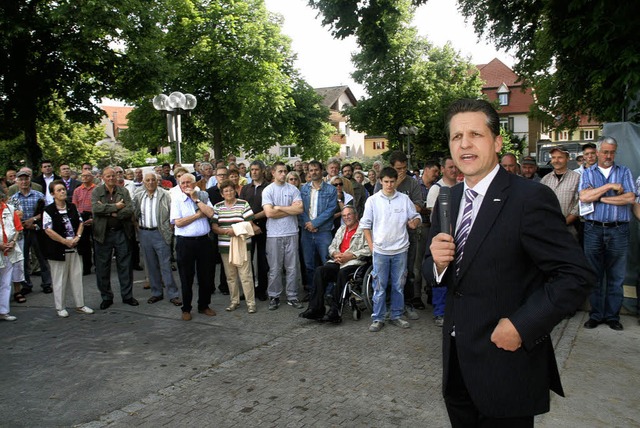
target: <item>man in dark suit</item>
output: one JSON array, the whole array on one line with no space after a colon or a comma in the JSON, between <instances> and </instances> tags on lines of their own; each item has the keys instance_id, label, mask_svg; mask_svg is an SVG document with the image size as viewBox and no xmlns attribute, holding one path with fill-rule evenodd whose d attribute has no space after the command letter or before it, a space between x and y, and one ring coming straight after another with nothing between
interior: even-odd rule
<instances>
[{"instance_id":1,"label":"man in dark suit","mask_svg":"<svg viewBox=\"0 0 640 428\"><path fill-rule=\"evenodd\" d=\"M53 198L49 191L49 185L52 181L61 179L61 177L55 174L54 171L52 161L48 160L41 160L41 174L33 179L32 182L37 184L41 186L45 195L45 200L47 205L53 202Z\"/></svg>"},{"instance_id":2,"label":"man in dark suit","mask_svg":"<svg viewBox=\"0 0 640 428\"><path fill-rule=\"evenodd\" d=\"M72 197L75 189L81 185L80 181L71 177L71 169L68 164L62 163L59 169L61 178L67 190L67 202L70 203L72 202Z\"/></svg>"},{"instance_id":3,"label":"man in dark suit","mask_svg":"<svg viewBox=\"0 0 640 428\"><path fill-rule=\"evenodd\" d=\"M440 204L435 205L430 245L423 264L424 277L448 287L443 333L443 392L451 423L455 427L533 427L533 416L549 410L549 389L563 396L563 392L550 337L553 327L582 303L595 279L578 244L568 233L557 199L551 190L541 185L506 172L498 163L497 153L503 148L499 130L499 116L490 104L481 100L459 100L452 104L446 118L450 150L455 163L465 176L465 181L451 189L451 234L440 232Z\"/></svg>"}]
</instances>

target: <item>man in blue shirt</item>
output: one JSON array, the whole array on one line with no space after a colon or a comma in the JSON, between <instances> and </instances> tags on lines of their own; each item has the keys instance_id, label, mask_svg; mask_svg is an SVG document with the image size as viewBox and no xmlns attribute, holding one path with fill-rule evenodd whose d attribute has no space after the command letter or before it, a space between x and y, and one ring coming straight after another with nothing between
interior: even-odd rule
<instances>
[{"instance_id":1,"label":"man in blue shirt","mask_svg":"<svg viewBox=\"0 0 640 428\"><path fill-rule=\"evenodd\" d=\"M323 165L318 161L309 161L308 182L301 188L300 192L303 204L303 211L299 216L299 224L302 231L301 242L306 272L304 283L310 287L309 294L312 294L316 255L320 258L321 266L329 259L328 248L332 241L333 217L337 209L337 192L335 186L323 181Z\"/></svg>"},{"instance_id":2,"label":"man in blue shirt","mask_svg":"<svg viewBox=\"0 0 640 428\"><path fill-rule=\"evenodd\" d=\"M585 328L592 329L603 323L615 330L622 330L619 313L623 300L623 284L627 262L629 239L629 224L631 217L631 207L635 199L635 189L630 169L614 163L617 146L616 140L611 137L601 136L597 143L597 163L583 171L579 188L580 204L580 214L585 218L584 233L584 249L586 257L597 276L597 283L591 294L590 301L591 306L590 319L584 324Z\"/></svg>"}]
</instances>

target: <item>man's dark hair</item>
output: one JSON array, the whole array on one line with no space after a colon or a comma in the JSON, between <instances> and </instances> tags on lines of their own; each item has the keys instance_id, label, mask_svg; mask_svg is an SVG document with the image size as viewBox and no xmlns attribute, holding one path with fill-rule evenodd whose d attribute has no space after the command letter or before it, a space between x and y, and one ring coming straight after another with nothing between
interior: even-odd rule
<instances>
[{"instance_id":1,"label":"man's dark hair","mask_svg":"<svg viewBox=\"0 0 640 428\"><path fill-rule=\"evenodd\" d=\"M321 162L317 160L313 160L309 162L308 165L310 167L312 166L319 167L321 171L324 171L324 168Z\"/></svg>"},{"instance_id":2,"label":"man's dark hair","mask_svg":"<svg viewBox=\"0 0 640 428\"><path fill-rule=\"evenodd\" d=\"M398 150L391 152L389 159L389 163L392 167L396 162L408 162L408 160L407 155L403 152L399 150Z\"/></svg>"},{"instance_id":3,"label":"man's dark hair","mask_svg":"<svg viewBox=\"0 0 640 428\"><path fill-rule=\"evenodd\" d=\"M392 167L386 167L381 170L379 177L380 180L382 181L383 178L386 177L397 179L398 175L397 171Z\"/></svg>"},{"instance_id":4,"label":"man's dark hair","mask_svg":"<svg viewBox=\"0 0 640 428\"><path fill-rule=\"evenodd\" d=\"M354 170L353 165L350 163L346 163L341 166L341 171L346 167L350 167L352 171Z\"/></svg>"},{"instance_id":5,"label":"man's dark hair","mask_svg":"<svg viewBox=\"0 0 640 428\"><path fill-rule=\"evenodd\" d=\"M596 144L592 143L587 143L581 146L582 151L583 151L590 148L596 150L597 148Z\"/></svg>"},{"instance_id":6,"label":"man's dark hair","mask_svg":"<svg viewBox=\"0 0 640 428\"><path fill-rule=\"evenodd\" d=\"M171 164L167 162L166 162L161 165L163 169L165 167L170 167L171 169Z\"/></svg>"},{"instance_id":7,"label":"man's dark hair","mask_svg":"<svg viewBox=\"0 0 640 428\"><path fill-rule=\"evenodd\" d=\"M285 166L286 168L286 164L284 162L280 161L275 161L272 166L272 170L274 170L279 166ZM287 169L288 171L288 168Z\"/></svg>"},{"instance_id":8,"label":"man's dark hair","mask_svg":"<svg viewBox=\"0 0 640 428\"><path fill-rule=\"evenodd\" d=\"M351 164L353 169L354 169L354 171L358 169L359 166L359 169L362 169L362 165L361 163L356 161Z\"/></svg>"},{"instance_id":9,"label":"man's dark hair","mask_svg":"<svg viewBox=\"0 0 640 428\"><path fill-rule=\"evenodd\" d=\"M86 162L82 164L82 168L83 167L86 165L90 167L91 168L94 166L90 163Z\"/></svg>"},{"instance_id":10,"label":"man's dark hair","mask_svg":"<svg viewBox=\"0 0 640 428\"><path fill-rule=\"evenodd\" d=\"M449 160L453 161L453 159L451 155L450 154L443 156L443 157L441 161L443 166L445 165L447 160Z\"/></svg>"},{"instance_id":11,"label":"man's dark hair","mask_svg":"<svg viewBox=\"0 0 640 428\"><path fill-rule=\"evenodd\" d=\"M437 167L439 170L440 168L440 164L437 160L433 159L431 159L426 162L424 166L424 169L429 169L435 167Z\"/></svg>"},{"instance_id":12,"label":"man's dark hair","mask_svg":"<svg viewBox=\"0 0 640 428\"><path fill-rule=\"evenodd\" d=\"M40 163L41 167L44 164L49 164L53 165L53 162L51 160L47 159L43 159Z\"/></svg>"},{"instance_id":13,"label":"man's dark hair","mask_svg":"<svg viewBox=\"0 0 640 428\"><path fill-rule=\"evenodd\" d=\"M250 167L253 166L257 166L262 170L266 169L265 168L265 164L260 160L255 160L251 162Z\"/></svg>"},{"instance_id":14,"label":"man's dark hair","mask_svg":"<svg viewBox=\"0 0 640 428\"><path fill-rule=\"evenodd\" d=\"M452 117L460 113L475 112L480 112L485 114L486 118L486 124L493 135L493 137L500 135L500 119L498 114L494 107L488 102L484 100L472 99L459 99L450 105L445 118L445 134L448 141L450 137L450 124Z\"/></svg>"}]
</instances>

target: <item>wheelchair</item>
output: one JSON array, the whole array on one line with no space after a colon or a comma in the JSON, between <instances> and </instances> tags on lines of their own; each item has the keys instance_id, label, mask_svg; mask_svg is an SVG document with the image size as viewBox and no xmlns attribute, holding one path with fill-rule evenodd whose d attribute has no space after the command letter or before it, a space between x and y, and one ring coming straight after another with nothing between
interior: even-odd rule
<instances>
[{"instance_id":1,"label":"wheelchair","mask_svg":"<svg viewBox=\"0 0 640 428\"><path fill-rule=\"evenodd\" d=\"M373 292L372 275L373 265L370 258L366 263L358 267L344 287L340 296L339 304L338 304L340 318L345 310L349 310L354 321L360 320L364 311L373 312Z\"/></svg>"}]
</instances>

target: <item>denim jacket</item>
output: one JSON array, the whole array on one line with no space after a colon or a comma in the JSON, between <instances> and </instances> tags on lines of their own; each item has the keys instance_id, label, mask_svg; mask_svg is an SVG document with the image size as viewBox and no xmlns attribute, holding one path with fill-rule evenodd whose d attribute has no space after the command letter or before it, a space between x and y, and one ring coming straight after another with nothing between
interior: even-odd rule
<instances>
[{"instance_id":1,"label":"denim jacket","mask_svg":"<svg viewBox=\"0 0 640 428\"><path fill-rule=\"evenodd\" d=\"M303 213L299 215L299 224L302 229L307 222L311 221L314 227L318 229L318 232L324 232L331 231L333 226L333 216L338 208L337 193L335 187L323 181L319 190L317 200L317 215L314 220L310 220L309 215L312 187L312 182L305 183L300 190L304 208Z\"/></svg>"}]
</instances>

